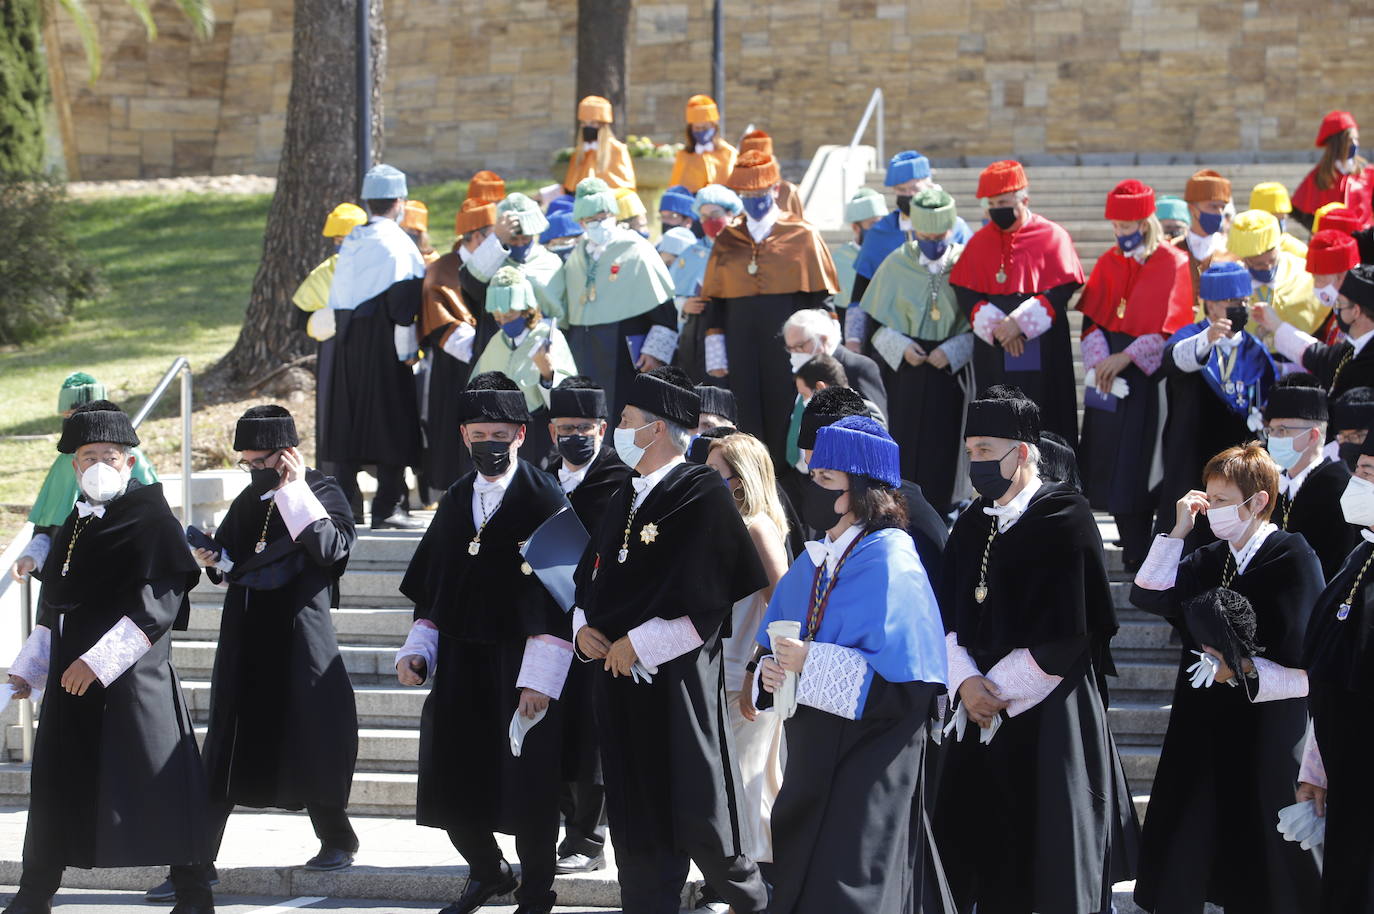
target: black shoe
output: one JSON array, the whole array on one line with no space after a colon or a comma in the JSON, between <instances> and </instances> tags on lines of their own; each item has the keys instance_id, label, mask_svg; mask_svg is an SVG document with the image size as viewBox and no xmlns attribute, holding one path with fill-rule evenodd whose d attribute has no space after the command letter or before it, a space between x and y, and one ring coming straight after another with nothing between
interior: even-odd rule
<instances>
[{"instance_id":1,"label":"black shoe","mask_svg":"<svg viewBox=\"0 0 1374 914\"><path fill-rule=\"evenodd\" d=\"M338 848L331 848L322 846L320 852L304 864L305 870L318 871L332 871L350 867L354 862L354 853Z\"/></svg>"},{"instance_id":2,"label":"black shoe","mask_svg":"<svg viewBox=\"0 0 1374 914\"><path fill-rule=\"evenodd\" d=\"M553 906L534 905L520 904L515 910L514 914L552 914Z\"/></svg>"},{"instance_id":3,"label":"black shoe","mask_svg":"<svg viewBox=\"0 0 1374 914\"><path fill-rule=\"evenodd\" d=\"M215 914L215 908L213 903L207 904L196 904L188 902L178 902L171 910L173 914Z\"/></svg>"},{"instance_id":4,"label":"black shoe","mask_svg":"<svg viewBox=\"0 0 1374 914\"><path fill-rule=\"evenodd\" d=\"M178 893L170 878L145 892L145 901L152 903L158 903L175 902ZM214 886L219 884L219 878L216 869L213 865L209 867L208 884Z\"/></svg>"},{"instance_id":5,"label":"black shoe","mask_svg":"<svg viewBox=\"0 0 1374 914\"><path fill-rule=\"evenodd\" d=\"M386 518L379 520L374 517L370 528L374 530L388 529L411 530L424 529L424 524L411 518L403 512L398 510Z\"/></svg>"},{"instance_id":6,"label":"black shoe","mask_svg":"<svg viewBox=\"0 0 1374 914\"><path fill-rule=\"evenodd\" d=\"M499 881L482 882L470 877L461 896L457 901L441 910L440 914L470 914L496 897L514 892L518 888L519 882L507 864L502 861L502 877Z\"/></svg>"},{"instance_id":7,"label":"black shoe","mask_svg":"<svg viewBox=\"0 0 1374 914\"><path fill-rule=\"evenodd\" d=\"M557 860L555 872L562 875L594 872L606 868L606 862L604 853L593 855L578 853L563 855Z\"/></svg>"}]
</instances>

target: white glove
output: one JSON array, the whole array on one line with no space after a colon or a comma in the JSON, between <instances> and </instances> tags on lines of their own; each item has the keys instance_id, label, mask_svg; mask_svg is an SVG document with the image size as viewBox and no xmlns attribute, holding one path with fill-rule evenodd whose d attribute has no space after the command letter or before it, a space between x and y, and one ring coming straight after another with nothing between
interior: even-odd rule
<instances>
[{"instance_id":1,"label":"white glove","mask_svg":"<svg viewBox=\"0 0 1374 914\"><path fill-rule=\"evenodd\" d=\"M961 703L950 717L943 730L943 735L948 736L953 730L956 742L963 740L969 723L969 719L965 706Z\"/></svg>"},{"instance_id":2,"label":"white glove","mask_svg":"<svg viewBox=\"0 0 1374 914\"><path fill-rule=\"evenodd\" d=\"M650 685L653 681L653 677L648 669L637 659L633 665L631 670L631 674L636 684L644 683Z\"/></svg>"},{"instance_id":3,"label":"white glove","mask_svg":"<svg viewBox=\"0 0 1374 914\"><path fill-rule=\"evenodd\" d=\"M1193 688L1209 688L1215 683L1219 665L1218 661L1208 653L1197 651L1190 652L1198 656L1199 660L1187 668L1186 672L1192 676L1191 683Z\"/></svg>"},{"instance_id":4,"label":"white glove","mask_svg":"<svg viewBox=\"0 0 1374 914\"><path fill-rule=\"evenodd\" d=\"M404 362L416 356L419 350L418 329L414 323L407 325L394 325L393 335L394 347L398 361Z\"/></svg>"},{"instance_id":5,"label":"white glove","mask_svg":"<svg viewBox=\"0 0 1374 914\"><path fill-rule=\"evenodd\" d=\"M529 731L544 718L547 712L547 708L540 711L532 718L528 718L521 714L518 709L514 714L509 729L509 733L511 752L514 757L520 757L524 738Z\"/></svg>"},{"instance_id":6,"label":"white glove","mask_svg":"<svg viewBox=\"0 0 1374 914\"><path fill-rule=\"evenodd\" d=\"M306 331L311 338L321 342L332 338L336 332L335 310L326 307L312 312L307 320Z\"/></svg>"},{"instance_id":7,"label":"white glove","mask_svg":"<svg viewBox=\"0 0 1374 914\"><path fill-rule=\"evenodd\" d=\"M1003 722L1003 717L1001 713L997 713L993 718L990 724L985 728L980 728L979 735L979 742L985 746L990 743Z\"/></svg>"},{"instance_id":8,"label":"white glove","mask_svg":"<svg viewBox=\"0 0 1374 914\"><path fill-rule=\"evenodd\" d=\"M1119 376L1114 378L1111 387L1111 395L1120 399L1125 399L1129 394L1130 390L1128 382ZM1086 370L1084 381L1085 387L1096 388L1095 373L1095 368Z\"/></svg>"},{"instance_id":9,"label":"white glove","mask_svg":"<svg viewBox=\"0 0 1374 914\"><path fill-rule=\"evenodd\" d=\"M1314 801L1308 800L1284 808L1279 811L1277 830L1286 840L1299 843L1302 850L1307 851L1324 843L1325 818L1316 815Z\"/></svg>"}]
</instances>

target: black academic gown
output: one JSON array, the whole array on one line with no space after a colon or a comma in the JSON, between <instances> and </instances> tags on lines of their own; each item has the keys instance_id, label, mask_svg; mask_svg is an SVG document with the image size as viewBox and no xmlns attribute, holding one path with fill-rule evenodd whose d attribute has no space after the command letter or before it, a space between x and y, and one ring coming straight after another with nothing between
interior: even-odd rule
<instances>
[{"instance_id":1,"label":"black academic gown","mask_svg":"<svg viewBox=\"0 0 1374 914\"><path fill-rule=\"evenodd\" d=\"M673 469L652 489L634 515L624 564L617 561L634 490L626 483L612 496L578 571L577 605L584 609L588 623L613 643L649 619L689 617L704 644L660 666L651 684L636 684L633 679L599 671L595 678L596 719L605 774L608 815L614 839L619 847L729 857L741 854L737 808L742 793L724 689L721 639L728 636L733 603L767 585L767 579L744 522L715 470L704 465L681 465Z\"/></svg>"},{"instance_id":2,"label":"black academic gown","mask_svg":"<svg viewBox=\"0 0 1374 914\"><path fill-rule=\"evenodd\" d=\"M1331 345L1319 342L1311 345L1303 352L1301 362L1304 369L1316 376L1328 391L1329 399L1333 400L1351 388L1374 385L1374 348L1367 344L1356 354L1352 343L1347 340Z\"/></svg>"},{"instance_id":3,"label":"black academic gown","mask_svg":"<svg viewBox=\"0 0 1374 914\"><path fill-rule=\"evenodd\" d=\"M1131 599L1135 606L1169 619L1183 639L1169 724L1153 786L1142 840L1135 900L1146 911L1168 914L1199 911L1205 901L1248 914L1287 914L1310 910L1320 876L1313 854L1282 838L1275 828L1279 810L1292 804L1307 722L1307 700L1302 698L1252 703L1253 682L1194 690L1187 671L1203 647L1191 636L1182 617L1182 603L1189 598L1221 584L1230 549L1226 542L1215 540L1183 559L1173 589L1153 592L1133 585ZM1265 659L1290 667L1300 667L1304 634L1313 604L1324 582L1316 556L1300 536L1276 530L1267 537L1242 574L1234 574L1229 587L1249 599L1257 615L1257 639Z\"/></svg>"},{"instance_id":4,"label":"black academic gown","mask_svg":"<svg viewBox=\"0 0 1374 914\"><path fill-rule=\"evenodd\" d=\"M607 403L613 417L619 417L634 377L639 372L632 360L628 339L646 337L654 326L662 326L677 333L677 314L674 300L670 299L642 314L613 323L594 325L569 325L562 328L579 372L596 380L605 390Z\"/></svg>"},{"instance_id":5,"label":"black academic gown","mask_svg":"<svg viewBox=\"0 0 1374 914\"><path fill-rule=\"evenodd\" d=\"M460 435L460 406L461 396L470 378L472 363L460 361L435 344L445 330L441 328L422 344L431 355L424 463L426 481L433 492L441 493L472 469L471 456Z\"/></svg>"},{"instance_id":6,"label":"black academic gown","mask_svg":"<svg viewBox=\"0 0 1374 914\"><path fill-rule=\"evenodd\" d=\"M205 778L188 708L170 660L173 627L185 628L190 606L187 596L199 575L180 524L166 504L160 483L144 487L132 480L125 494L109 503L104 517L80 519L74 509L56 535L43 578L43 610L38 621L52 632L48 676L34 752L24 859L27 863L87 868L201 863L210 861ZM151 642L151 647L107 688L96 681L80 698L64 691L59 683L66 669L124 617L130 619ZM59 573L79 524L67 576Z\"/></svg>"},{"instance_id":7,"label":"black academic gown","mask_svg":"<svg viewBox=\"0 0 1374 914\"><path fill-rule=\"evenodd\" d=\"M1344 523L1339 501L1352 474L1343 461L1323 458L1321 463L1310 471L1294 499L1282 494L1271 519L1284 530L1302 535L1316 554L1321 564L1324 581L1335 575L1351 551L1360 541L1359 528Z\"/></svg>"},{"instance_id":8,"label":"black academic gown","mask_svg":"<svg viewBox=\"0 0 1374 914\"><path fill-rule=\"evenodd\" d=\"M1151 515L1157 504L1150 496L1149 479L1153 462L1159 421L1159 384L1162 374L1146 375L1132 360L1119 375L1130 387L1130 394L1123 399L1109 396L1100 400L1089 398L1085 405L1082 439L1078 449L1078 462L1086 496L1093 508L1117 515ZM1128 334L1102 329L1111 354L1121 353L1138 338ZM1092 326L1091 319L1084 317L1085 325Z\"/></svg>"},{"instance_id":9,"label":"black academic gown","mask_svg":"<svg viewBox=\"0 0 1374 914\"><path fill-rule=\"evenodd\" d=\"M900 459L902 475L918 484L936 509L943 514L949 512L953 505L963 444L961 434L964 419L966 394L963 385L974 383L971 366L955 373L924 363L916 367L904 361L897 370L888 373L891 410L889 428L894 439L901 444ZM944 341L940 340L915 340L925 351L930 352Z\"/></svg>"},{"instance_id":10,"label":"black academic gown","mask_svg":"<svg viewBox=\"0 0 1374 914\"><path fill-rule=\"evenodd\" d=\"M1327 780L1327 810L1322 881L1319 901L1309 900L1304 910L1319 914L1342 914L1374 911L1374 828L1374 782L1369 775L1369 760L1374 754L1374 733L1367 724L1374 701L1374 585L1369 566L1374 546L1362 539L1317 600L1308 625L1304 661L1309 677L1309 706ZM1346 619L1339 618L1346 601L1350 607Z\"/></svg>"},{"instance_id":11,"label":"black academic gown","mask_svg":"<svg viewBox=\"0 0 1374 914\"><path fill-rule=\"evenodd\" d=\"M336 481L311 468L304 479L329 514L305 528L293 542L278 510L266 517L269 503L247 489L234 500L214 539L234 562L226 593L213 675L210 720L203 753L212 799L240 806L299 810L311 805L339 809L347 807L358 749L358 726L353 688L338 649L330 609L338 606L338 584L355 539L352 513ZM254 552L267 519L266 545L262 553ZM215 569L208 570L212 581L223 579Z\"/></svg>"},{"instance_id":12,"label":"black academic gown","mask_svg":"<svg viewBox=\"0 0 1374 914\"><path fill-rule=\"evenodd\" d=\"M1044 483L1017 522L994 539L987 568L988 597L980 605L973 596L993 519L983 512L984 499L977 499L956 521L944 553L944 573L939 596L947 631L954 632L983 674L1014 649L1028 648L1041 669L1064 680L1037 706L1004 722L990 745L979 744L976 725L961 743L947 736L934 834L956 899L963 910L976 901L980 914L1096 914L1110 908L1112 883L1131 878L1138 828L1132 800L1107 722L1105 675L1114 674L1108 644L1117 627L1100 538L1088 501L1065 483Z\"/></svg>"},{"instance_id":13,"label":"black academic gown","mask_svg":"<svg viewBox=\"0 0 1374 914\"><path fill-rule=\"evenodd\" d=\"M889 407L888 393L877 363L867 356L854 352L840 345L832 354L845 370L848 386L878 407L885 419L891 422Z\"/></svg>"},{"instance_id":14,"label":"black academic gown","mask_svg":"<svg viewBox=\"0 0 1374 914\"><path fill-rule=\"evenodd\" d=\"M330 396L324 434L319 440L319 460L352 465L364 464L415 466L420 462L420 432L418 402L412 369L396 359L394 326L412 324L420 311L422 277L399 281L353 310L336 310L337 327L329 380Z\"/></svg>"},{"instance_id":15,"label":"black academic gown","mask_svg":"<svg viewBox=\"0 0 1374 914\"><path fill-rule=\"evenodd\" d=\"M546 474L520 459L511 482L482 533L479 554L470 556L469 545L476 535L472 507L475 472L464 476L445 493L401 583L400 591L415 603L415 619L429 619L439 630L437 658L421 720L417 823L424 826L517 834L539 829L557 818L563 702L551 701L546 717L527 733L520 758L510 754L509 727L521 694L516 685L528 637L548 634L570 641L570 621L536 578L523 572L519 546L548 518L568 504L560 488Z\"/></svg>"}]
</instances>

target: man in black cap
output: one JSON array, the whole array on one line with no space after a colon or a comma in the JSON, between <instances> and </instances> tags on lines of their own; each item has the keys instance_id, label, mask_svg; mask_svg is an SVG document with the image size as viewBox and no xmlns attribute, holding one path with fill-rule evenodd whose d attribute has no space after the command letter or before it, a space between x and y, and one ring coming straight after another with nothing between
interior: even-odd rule
<instances>
[{"instance_id":1,"label":"man in black cap","mask_svg":"<svg viewBox=\"0 0 1374 914\"><path fill-rule=\"evenodd\" d=\"M1266 449L1280 468L1278 500L1271 521L1282 530L1302 535L1320 560L1324 580L1330 580L1359 539L1358 528L1335 521L1340 517L1340 499L1352 474L1344 463L1323 453L1329 418L1326 392L1312 374L1294 373L1282 378L1271 391L1264 410Z\"/></svg>"},{"instance_id":2,"label":"man in black cap","mask_svg":"<svg viewBox=\"0 0 1374 914\"><path fill-rule=\"evenodd\" d=\"M578 376L566 378L549 393L549 428L557 453L549 467L586 530L595 530L609 500L632 474L605 439L607 410L604 390L588 377ZM605 867L604 847L606 834L605 795L595 731L592 697L592 668L582 664L572 664L560 700L565 707L562 789L560 801L566 834L558 849L558 873L591 872Z\"/></svg>"},{"instance_id":3,"label":"man in black cap","mask_svg":"<svg viewBox=\"0 0 1374 914\"><path fill-rule=\"evenodd\" d=\"M1040 408L1015 387L993 386L968 407L965 430L971 482L980 497L957 519L946 547L939 599L945 622L953 719L946 730L942 781L935 822L936 837L959 909L1102 912L1110 909L1113 883L1131 876L1125 871L1138 830L1132 801L1108 727L1104 676L1114 673L1108 646L1117 626L1100 537L1086 498L1065 484L1043 482L1038 476Z\"/></svg>"},{"instance_id":4,"label":"man in black cap","mask_svg":"<svg viewBox=\"0 0 1374 914\"><path fill-rule=\"evenodd\" d=\"M399 588L415 605L415 623L396 660L400 684L417 686L434 677L421 719L417 823L444 829L471 869L463 894L443 914L467 914L496 897L516 890L517 882L492 833L514 834L522 869L517 898L521 914L547 914L553 907L563 709L559 698L573 656L568 618L521 557L520 546L549 518L569 505L557 482L518 456L531 418L519 385L498 371L474 376L463 396L460 433L476 467L448 488ZM519 755L514 754L518 734L524 730Z\"/></svg>"},{"instance_id":5,"label":"man in black cap","mask_svg":"<svg viewBox=\"0 0 1374 914\"><path fill-rule=\"evenodd\" d=\"M176 914L214 912L205 864L209 861L205 778L192 726L170 658L172 628L185 628L191 606L187 595L199 575L181 527L165 501L160 484L141 485L130 478L138 438L127 415L110 401L98 400L80 406L64 422L58 451L72 456L82 495L54 537L51 555L41 574L44 585L38 625L9 671L16 698L42 688L47 695L33 756L30 802L19 890L6 909L9 914L47 914L66 866L85 868L171 864L178 895Z\"/></svg>"},{"instance_id":6,"label":"man in black cap","mask_svg":"<svg viewBox=\"0 0 1374 914\"><path fill-rule=\"evenodd\" d=\"M729 389L712 385L698 385L695 389L701 401L701 408L698 425L695 430L699 434L720 426L736 427L738 412L735 396Z\"/></svg>"},{"instance_id":7,"label":"man in black cap","mask_svg":"<svg viewBox=\"0 0 1374 914\"><path fill-rule=\"evenodd\" d=\"M637 474L611 498L577 573L577 606L573 622L579 659L596 664L595 698L610 821L624 910L649 914L677 911L690 862L695 861L710 886L739 914L766 910L767 891L756 864L741 852L737 812L742 793L724 695L721 648L734 602L766 585L766 576L733 499L713 468L685 463L683 454L699 421L700 399L686 374L675 367L661 367L634 377L615 437L616 452Z\"/></svg>"},{"instance_id":8,"label":"man in black cap","mask_svg":"<svg viewBox=\"0 0 1374 914\"><path fill-rule=\"evenodd\" d=\"M210 720L203 753L209 783L211 854L217 854L232 807L307 809L321 846L304 867L313 870L338 870L351 864L359 842L346 813L357 753L358 727L353 688L339 653L330 610L338 605L338 583L355 539L352 511L337 481L304 464L293 416L279 405L252 406L238 421L233 446L240 453L239 467L252 476L248 487L236 497L215 536L213 549L196 548L193 554L215 585L227 586L212 683ZM175 898L176 888L170 879L146 893L150 902Z\"/></svg>"},{"instance_id":9,"label":"man in black cap","mask_svg":"<svg viewBox=\"0 0 1374 914\"><path fill-rule=\"evenodd\" d=\"M1356 467L1360 450L1368 435L1369 430L1374 427L1374 387L1356 387L1348 389L1330 402L1332 440L1327 443L1324 453L1328 457L1341 460L1353 474Z\"/></svg>"},{"instance_id":10,"label":"man in black cap","mask_svg":"<svg viewBox=\"0 0 1374 914\"><path fill-rule=\"evenodd\" d=\"M1326 344L1282 321L1271 307L1263 304L1254 306L1252 315L1268 331L1274 333L1274 345L1278 352L1314 375L1333 398L1354 387L1374 385L1374 350L1367 345L1374 337L1374 265L1363 264L1348 271L1341 285L1333 313L1347 339L1334 344Z\"/></svg>"}]
</instances>

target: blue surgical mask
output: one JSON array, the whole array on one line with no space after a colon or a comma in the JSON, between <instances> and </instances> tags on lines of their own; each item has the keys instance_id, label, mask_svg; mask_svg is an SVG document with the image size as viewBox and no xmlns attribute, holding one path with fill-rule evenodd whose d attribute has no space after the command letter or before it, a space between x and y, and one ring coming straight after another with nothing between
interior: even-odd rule
<instances>
[{"instance_id":1,"label":"blue surgical mask","mask_svg":"<svg viewBox=\"0 0 1374 914\"><path fill-rule=\"evenodd\" d=\"M765 217L774 206L774 202L771 193L760 197L743 198L742 202L745 210L749 217L757 221Z\"/></svg>"},{"instance_id":2,"label":"blue surgical mask","mask_svg":"<svg viewBox=\"0 0 1374 914\"><path fill-rule=\"evenodd\" d=\"M527 328L526 318L522 315L501 324L502 331L513 340L520 336Z\"/></svg>"},{"instance_id":3,"label":"blue surgical mask","mask_svg":"<svg viewBox=\"0 0 1374 914\"><path fill-rule=\"evenodd\" d=\"M1301 453L1295 446L1292 438L1270 436L1265 444L1270 456L1282 469L1287 470L1294 466L1301 457Z\"/></svg>"},{"instance_id":4,"label":"blue surgical mask","mask_svg":"<svg viewBox=\"0 0 1374 914\"><path fill-rule=\"evenodd\" d=\"M530 242L523 245L511 245L509 248L509 257L513 260L519 263L524 263L534 242Z\"/></svg>"},{"instance_id":5,"label":"blue surgical mask","mask_svg":"<svg viewBox=\"0 0 1374 914\"><path fill-rule=\"evenodd\" d=\"M715 126L705 126L707 127L695 128L692 129L692 135L698 144L705 144L713 141L717 132Z\"/></svg>"},{"instance_id":6,"label":"blue surgical mask","mask_svg":"<svg viewBox=\"0 0 1374 914\"><path fill-rule=\"evenodd\" d=\"M1198 222L1200 226L1206 234L1216 234L1221 230L1223 218L1223 215L1218 213L1210 213L1205 211L1198 214Z\"/></svg>"},{"instance_id":7,"label":"blue surgical mask","mask_svg":"<svg viewBox=\"0 0 1374 914\"><path fill-rule=\"evenodd\" d=\"M1352 143L1349 154L1348 153L1348 158L1353 160L1358 155L1359 147L1358 143Z\"/></svg>"},{"instance_id":8,"label":"blue surgical mask","mask_svg":"<svg viewBox=\"0 0 1374 914\"><path fill-rule=\"evenodd\" d=\"M1116 242L1121 251L1125 253L1129 253L1133 251L1141 245L1143 241L1143 232L1138 230L1127 235L1120 235L1116 236Z\"/></svg>"},{"instance_id":9,"label":"blue surgical mask","mask_svg":"<svg viewBox=\"0 0 1374 914\"><path fill-rule=\"evenodd\" d=\"M1272 267L1266 270L1258 270L1251 268L1248 270L1253 279L1258 282L1265 285L1271 285L1274 281L1277 271L1277 267Z\"/></svg>"},{"instance_id":10,"label":"blue surgical mask","mask_svg":"<svg viewBox=\"0 0 1374 914\"><path fill-rule=\"evenodd\" d=\"M943 239L933 240L921 239L917 238L916 242L920 251L926 258L932 262L940 260L948 248L947 242Z\"/></svg>"},{"instance_id":11,"label":"blue surgical mask","mask_svg":"<svg viewBox=\"0 0 1374 914\"><path fill-rule=\"evenodd\" d=\"M1281 233L1286 232L1286 227L1287 217L1280 216L1276 217Z\"/></svg>"}]
</instances>

